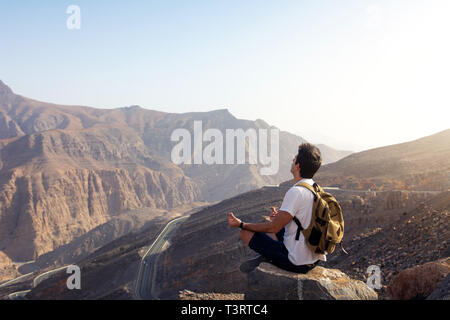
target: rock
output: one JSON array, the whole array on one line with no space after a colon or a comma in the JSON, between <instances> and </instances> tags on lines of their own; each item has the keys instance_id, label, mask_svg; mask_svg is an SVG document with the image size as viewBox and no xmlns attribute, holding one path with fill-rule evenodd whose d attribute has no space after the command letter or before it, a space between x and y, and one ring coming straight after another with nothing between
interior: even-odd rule
<instances>
[{"instance_id":1,"label":"rock","mask_svg":"<svg viewBox=\"0 0 450 320\"><path fill-rule=\"evenodd\" d=\"M250 300L262 299L263 300L377 300L378 296L376 292L361 281L352 279L338 269L328 269L318 266L306 274L298 274L282 270L271 264L267 263L261 263L257 268L248 275L248 290L245 295L245 299Z\"/></svg>"},{"instance_id":2,"label":"rock","mask_svg":"<svg viewBox=\"0 0 450 320\"><path fill-rule=\"evenodd\" d=\"M437 289L438 285L450 274L450 258L447 258L413 267L402 271L391 280L387 288L387 294L390 299L401 300L420 299L424 299Z\"/></svg>"},{"instance_id":3,"label":"rock","mask_svg":"<svg viewBox=\"0 0 450 320\"><path fill-rule=\"evenodd\" d=\"M361 209L365 204L365 203L364 199L359 196L353 196L352 200L352 207L355 209Z\"/></svg>"},{"instance_id":4,"label":"rock","mask_svg":"<svg viewBox=\"0 0 450 320\"><path fill-rule=\"evenodd\" d=\"M427 300L450 300L450 276L449 274L427 298Z\"/></svg>"},{"instance_id":5,"label":"rock","mask_svg":"<svg viewBox=\"0 0 450 320\"><path fill-rule=\"evenodd\" d=\"M0 282L7 280L14 274L14 271L11 259L7 256L4 252L0 251Z\"/></svg>"},{"instance_id":6,"label":"rock","mask_svg":"<svg viewBox=\"0 0 450 320\"><path fill-rule=\"evenodd\" d=\"M105 169L80 169L72 168L50 174L48 170L34 174L24 174L19 170L13 170L12 173L0 174L0 247L13 261L29 261L68 243L107 222L121 213L142 208L171 208L197 200L199 195L192 180L180 181L183 177L180 172L170 175L142 167L130 170L121 168Z\"/></svg>"},{"instance_id":7,"label":"rock","mask_svg":"<svg viewBox=\"0 0 450 320\"><path fill-rule=\"evenodd\" d=\"M196 293L192 291L186 289L179 292L179 300L234 300L243 300L244 296L243 294L233 293Z\"/></svg>"}]
</instances>

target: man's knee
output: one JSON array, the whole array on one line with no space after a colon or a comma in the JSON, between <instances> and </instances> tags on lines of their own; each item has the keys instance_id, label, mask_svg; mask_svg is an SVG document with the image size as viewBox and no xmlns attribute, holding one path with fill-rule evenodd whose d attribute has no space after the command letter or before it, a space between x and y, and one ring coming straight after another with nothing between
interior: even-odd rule
<instances>
[{"instance_id":1,"label":"man's knee","mask_svg":"<svg viewBox=\"0 0 450 320\"><path fill-rule=\"evenodd\" d=\"M239 235L241 240L243 241L248 245L250 241L253 236L254 232L242 229Z\"/></svg>"}]
</instances>

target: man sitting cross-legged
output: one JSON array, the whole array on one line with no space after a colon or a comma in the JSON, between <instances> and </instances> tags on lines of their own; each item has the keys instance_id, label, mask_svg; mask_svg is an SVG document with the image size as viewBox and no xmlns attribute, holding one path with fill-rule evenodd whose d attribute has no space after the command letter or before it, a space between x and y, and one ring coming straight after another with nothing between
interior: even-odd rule
<instances>
[{"instance_id":1,"label":"man sitting cross-legged","mask_svg":"<svg viewBox=\"0 0 450 320\"><path fill-rule=\"evenodd\" d=\"M298 152L293 159L290 170L296 183L288 190L278 211L273 207L270 222L262 223L246 223L237 218L232 212L228 213L228 223L230 227L241 228L240 237L252 250L257 252L262 256L244 263L241 267L241 271L249 272L255 268L263 261L268 261L285 270L300 273L306 273L317 265L319 260L326 261L326 255L314 253L307 245L303 234L296 240L297 225L292 218L296 217L304 228L308 227L311 221L314 196L312 192L303 187L296 187L304 181L312 186L315 182L311 179L320 167L322 161L319 149L310 143L304 143L299 146Z\"/></svg>"}]
</instances>

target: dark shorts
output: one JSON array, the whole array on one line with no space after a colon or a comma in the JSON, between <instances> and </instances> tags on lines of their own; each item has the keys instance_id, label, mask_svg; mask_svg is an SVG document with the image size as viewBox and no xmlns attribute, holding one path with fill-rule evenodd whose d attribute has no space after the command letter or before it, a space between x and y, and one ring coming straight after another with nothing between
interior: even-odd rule
<instances>
[{"instance_id":1,"label":"dark shorts","mask_svg":"<svg viewBox=\"0 0 450 320\"><path fill-rule=\"evenodd\" d=\"M302 265L298 266L293 264L288 257L288 251L283 242L284 228L276 234L278 241L273 239L265 233L261 233L257 232L253 235L249 243L249 247L263 256L267 258L269 262L282 269L293 272L300 273L306 273L312 269L317 265L317 262L313 264L309 265Z\"/></svg>"}]
</instances>

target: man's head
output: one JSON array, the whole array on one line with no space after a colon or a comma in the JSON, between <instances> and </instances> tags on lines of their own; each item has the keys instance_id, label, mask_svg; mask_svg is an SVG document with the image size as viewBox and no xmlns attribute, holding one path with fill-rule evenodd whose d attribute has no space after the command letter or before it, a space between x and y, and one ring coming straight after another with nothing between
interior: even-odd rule
<instances>
[{"instance_id":1,"label":"man's head","mask_svg":"<svg viewBox=\"0 0 450 320\"><path fill-rule=\"evenodd\" d=\"M321 166L322 160L321 154L319 149L315 146L309 143L303 143L299 145L298 154L294 156L291 167L291 172L294 176L294 178L297 176L303 178L312 178Z\"/></svg>"}]
</instances>

